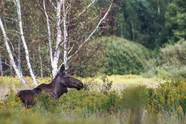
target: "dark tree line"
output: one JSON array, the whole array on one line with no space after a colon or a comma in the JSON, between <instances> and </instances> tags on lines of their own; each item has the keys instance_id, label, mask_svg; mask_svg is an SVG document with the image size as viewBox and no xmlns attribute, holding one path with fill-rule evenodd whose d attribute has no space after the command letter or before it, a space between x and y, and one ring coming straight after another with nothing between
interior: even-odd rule
<instances>
[{"instance_id":1,"label":"dark tree line","mask_svg":"<svg viewBox=\"0 0 186 124\"><path fill-rule=\"evenodd\" d=\"M107 22L109 26L107 32L102 35L114 35L125 38L126 39L137 42L151 49L155 49L161 47L163 44L171 42L176 42L181 38L185 38L186 34L185 25L186 21L186 16L184 16L186 12L186 1L182 0L117 0L116 2L115 0L115 5L110 13L110 20L111 21ZM104 1L100 0L99 5L105 4L104 3Z\"/></svg>"}]
</instances>

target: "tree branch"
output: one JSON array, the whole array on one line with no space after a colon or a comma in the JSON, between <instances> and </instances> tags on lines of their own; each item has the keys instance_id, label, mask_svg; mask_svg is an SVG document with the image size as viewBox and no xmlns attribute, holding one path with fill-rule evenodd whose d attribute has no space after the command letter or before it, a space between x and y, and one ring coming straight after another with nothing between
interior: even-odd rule
<instances>
[{"instance_id":1,"label":"tree branch","mask_svg":"<svg viewBox=\"0 0 186 124\"><path fill-rule=\"evenodd\" d=\"M85 41L80 44L78 48L75 52L75 53L68 57L68 61L70 59L78 53L81 49L84 44L90 40L90 39L99 27L102 22L106 17L111 9L111 8L113 4L114 3L111 3L107 11L104 16L103 16L99 22L96 27L85 40Z\"/></svg>"}]
</instances>

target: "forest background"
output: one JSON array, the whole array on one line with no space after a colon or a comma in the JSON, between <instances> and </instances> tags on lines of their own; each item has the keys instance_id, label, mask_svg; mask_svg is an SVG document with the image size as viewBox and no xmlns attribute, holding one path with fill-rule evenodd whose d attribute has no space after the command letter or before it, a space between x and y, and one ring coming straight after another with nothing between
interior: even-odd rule
<instances>
[{"instance_id":1,"label":"forest background","mask_svg":"<svg viewBox=\"0 0 186 124\"><path fill-rule=\"evenodd\" d=\"M167 64L172 66L176 65L183 66L185 58L183 55L184 49L181 41L185 41L185 12L186 10L184 6L186 3L182 0L129 0L119 0L111 1L107 0L89 1L81 1L63 2L59 1L56 3L53 1L21 1L17 0L13 1L9 0L1 0L1 18L5 34L1 31L0 40L1 44L0 55L0 69L1 75L22 75L27 76L31 75L34 83L36 84L35 77L54 76L62 62L67 66L72 65L76 68L76 74L83 77L96 75L98 72L108 74L139 74L151 69L152 70L152 65L157 71L157 67ZM12 58L10 54L7 50L8 48L12 54ZM7 37L7 44L9 48L5 47ZM16 68L18 73L14 73ZM10 62L14 60L14 64Z\"/></svg>"}]
</instances>

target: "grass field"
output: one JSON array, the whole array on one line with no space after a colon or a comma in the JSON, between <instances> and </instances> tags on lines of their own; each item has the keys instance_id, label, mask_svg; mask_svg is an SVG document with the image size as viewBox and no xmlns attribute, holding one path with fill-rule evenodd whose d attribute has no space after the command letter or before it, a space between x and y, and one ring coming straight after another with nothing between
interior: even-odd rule
<instances>
[{"instance_id":1,"label":"grass field","mask_svg":"<svg viewBox=\"0 0 186 124\"><path fill-rule=\"evenodd\" d=\"M144 78L138 75L113 75L111 76L106 76L108 77L100 76L99 76L91 78L80 78L76 77L79 79L84 83L87 84L91 84L93 90L100 90L100 87L105 83L112 82L111 90L115 90L118 91L122 90L122 89L132 85L146 85L147 87L156 88L159 84L164 82L164 81L160 79L150 78ZM23 85L17 78L13 77L3 76L5 77L0 76L0 100L5 98L6 94L8 94L9 90L11 89L18 93L19 90L28 89L32 89L34 86L30 77L26 77L25 79L29 85L29 88L23 86ZM43 78L37 78L38 84L45 83L51 83L49 82L53 79L50 77L47 77ZM103 78L107 80L104 83Z\"/></svg>"},{"instance_id":2,"label":"grass field","mask_svg":"<svg viewBox=\"0 0 186 124\"><path fill-rule=\"evenodd\" d=\"M114 75L110 76L100 76L92 78L77 78L81 80L84 84L89 86L90 90L82 90L78 91L74 89L70 90L67 94L65 94L57 101L53 100L50 96L46 96L43 94L37 98L37 106L30 109L23 108L20 102L16 100L15 93L20 90L27 89L32 89L34 86L32 82L30 76L25 78L28 83L30 87L28 88L24 87L17 78L11 77L0 77L0 123L5 124L48 124L52 123L59 124L63 123L66 124L92 124L96 123L101 124L179 124L185 122L186 120L182 110L183 105L181 108L176 102L179 95L180 95L180 101L185 93L179 94L180 90L179 88L184 88L186 89L185 85L180 85L175 93L174 86L171 90L168 84L161 88L157 87L160 84L165 82L164 80L153 78L144 78L138 75ZM170 112L169 114L166 107L166 101L162 102L166 97L168 101L174 101L168 106L172 107L176 106L179 107ZM51 76L46 78L37 78L38 84L45 83L49 83L51 80ZM107 92L102 92L104 85L108 85L112 82L111 89ZM148 92L152 89L155 91L151 92L155 95L149 96ZM154 105L155 105L157 112L151 113ZM145 99L150 96L150 102ZM136 88L132 88L129 86L137 86ZM162 107L165 107L164 111L161 111ZM145 85L147 88L147 92L145 87L140 85ZM176 98L173 99L172 95ZM156 92L157 89L160 92ZM173 90L174 92L168 92ZM156 100L156 96L158 97ZM10 94L7 96L5 95Z\"/></svg>"}]
</instances>

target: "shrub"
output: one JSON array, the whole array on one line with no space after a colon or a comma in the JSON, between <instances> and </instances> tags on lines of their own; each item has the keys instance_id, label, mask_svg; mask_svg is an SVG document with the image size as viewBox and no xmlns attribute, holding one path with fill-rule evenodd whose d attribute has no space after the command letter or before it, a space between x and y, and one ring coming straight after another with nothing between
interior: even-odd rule
<instances>
[{"instance_id":1,"label":"shrub","mask_svg":"<svg viewBox=\"0 0 186 124\"><path fill-rule=\"evenodd\" d=\"M90 76L94 76L99 73L103 73L111 75L112 74L138 74L141 72L143 72L146 66L146 62L150 57L150 51L141 45L137 43L113 36L114 37L103 37L95 39L85 46L79 55L79 57L75 60L79 60L75 62L74 62L77 69L76 74L79 76L85 77ZM84 54L85 49L88 54Z\"/></svg>"},{"instance_id":2,"label":"shrub","mask_svg":"<svg viewBox=\"0 0 186 124\"><path fill-rule=\"evenodd\" d=\"M103 41L106 42L105 57L106 55L107 62L105 65L105 73L110 75L113 74L139 74L139 73L144 71L146 65L146 61L150 58L150 52L146 48L139 44L125 40L125 39L114 37L109 37L107 38L102 38Z\"/></svg>"},{"instance_id":3,"label":"shrub","mask_svg":"<svg viewBox=\"0 0 186 124\"><path fill-rule=\"evenodd\" d=\"M160 58L159 60L161 64L172 65L176 65L180 66L181 65L185 65L186 63L186 44L185 40L181 40L175 44L171 45L173 44L168 45L165 47L160 49Z\"/></svg>"},{"instance_id":4,"label":"shrub","mask_svg":"<svg viewBox=\"0 0 186 124\"><path fill-rule=\"evenodd\" d=\"M168 82L160 85L157 89L153 90L149 90L149 96L150 100L149 105L149 109L153 112L163 112L161 113L168 112L170 114L176 112L186 112L186 85L185 81L175 81L173 82Z\"/></svg>"},{"instance_id":5,"label":"shrub","mask_svg":"<svg viewBox=\"0 0 186 124\"><path fill-rule=\"evenodd\" d=\"M185 58L186 52L186 44L185 40L180 40L180 41L174 44L170 44L165 46L164 48L160 48L160 53L158 57L150 60L150 61L146 62L148 63L147 66L149 68L148 71L143 74L143 76L148 77L158 76L159 77L165 79L176 79L185 78L186 76L185 70L186 66L185 67L186 61L186 56Z\"/></svg>"}]
</instances>

